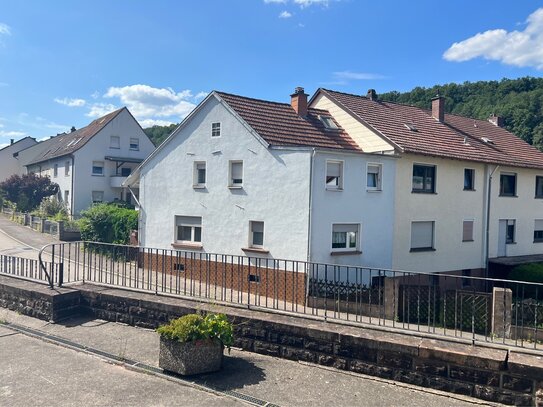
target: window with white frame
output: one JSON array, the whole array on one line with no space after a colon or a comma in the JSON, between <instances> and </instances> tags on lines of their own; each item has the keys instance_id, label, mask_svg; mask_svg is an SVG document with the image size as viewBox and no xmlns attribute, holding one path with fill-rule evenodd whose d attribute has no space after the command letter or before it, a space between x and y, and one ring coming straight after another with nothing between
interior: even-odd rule
<instances>
[{"instance_id":1,"label":"window with white frame","mask_svg":"<svg viewBox=\"0 0 543 407\"><path fill-rule=\"evenodd\" d=\"M376 191L381 191L381 184L382 164L367 164L367 190Z\"/></svg>"},{"instance_id":2,"label":"window with white frame","mask_svg":"<svg viewBox=\"0 0 543 407\"><path fill-rule=\"evenodd\" d=\"M194 162L193 181L193 187L197 188L201 188L205 187L206 181L206 162L202 162L198 161Z\"/></svg>"},{"instance_id":3,"label":"window with white frame","mask_svg":"<svg viewBox=\"0 0 543 407\"><path fill-rule=\"evenodd\" d=\"M262 248L264 240L264 222L260 221L250 221L250 232L249 243L250 247Z\"/></svg>"},{"instance_id":4,"label":"window with white frame","mask_svg":"<svg viewBox=\"0 0 543 407\"><path fill-rule=\"evenodd\" d=\"M54 169L53 173L54 177L57 177L58 175L58 164L54 164Z\"/></svg>"},{"instance_id":5,"label":"window with white frame","mask_svg":"<svg viewBox=\"0 0 543 407\"><path fill-rule=\"evenodd\" d=\"M229 161L229 187L242 187L243 183L243 161L239 160L235 161Z\"/></svg>"},{"instance_id":6,"label":"window with white frame","mask_svg":"<svg viewBox=\"0 0 543 407\"><path fill-rule=\"evenodd\" d=\"M343 161L338 161L326 160L326 172L325 183L326 189L333 190L343 190Z\"/></svg>"},{"instance_id":7,"label":"window with white frame","mask_svg":"<svg viewBox=\"0 0 543 407\"><path fill-rule=\"evenodd\" d=\"M137 138L130 138L130 142L129 147L130 150L139 150L139 139Z\"/></svg>"},{"instance_id":8,"label":"window with white frame","mask_svg":"<svg viewBox=\"0 0 543 407\"><path fill-rule=\"evenodd\" d=\"M175 241L179 243L202 243L202 218L194 216L176 216L175 219L176 230L175 231Z\"/></svg>"},{"instance_id":9,"label":"window with white frame","mask_svg":"<svg viewBox=\"0 0 543 407\"><path fill-rule=\"evenodd\" d=\"M534 229L534 243L537 242L543 242L543 219L537 219L535 220Z\"/></svg>"},{"instance_id":10,"label":"window with white frame","mask_svg":"<svg viewBox=\"0 0 543 407\"><path fill-rule=\"evenodd\" d=\"M413 165L412 188L412 192L419 193L435 193L435 184L436 166L433 165L415 164Z\"/></svg>"},{"instance_id":11,"label":"window with white frame","mask_svg":"<svg viewBox=\"0 0 543 407\"><path fill-rule=\"evenodd\" d=\"M214 137L220 137L221 135L221 123L219 122L215 122L211 124L211 136Z\"/></svg>"},{"instance_id":12,"label":"window with white frame","mask_svg":"<svg viewBox=\"0 0 543 407\"><path fill-rule=\"evenodd\" d=\"M65 176L69 176L70 174L70 161L66 161L65 164Z\"/></svg>"},{"instance_id":13,"label":"window with white frame","mask_svg":"<svg viewBox=\"0 0 543 407\"><path fill-rule=\"evenodd\" d=\"M93 204L95 204L102 203L104 200L104 191L92 191L92 200Z\"/></svg>"},{"instance_id":14,"label":"window with white frame","mask_svg":"<svg viewBox=\"0 0 543 407\"><path fill-rule=\"evenodd\" d=\"M331 244L332 251L357 251L359 242L359 234L360 224L333 224L332 227L332 246Z\"/></svg>"},{"instance_id":15,"label":"window with white frame","mask_svg":"<svg viewBox=\"0 0 543 407\"><path fill-rule=\"evenodd\" d=\"M463 221L463 228L462 241L465 242L470 242L474 240L474 220L472 219L467 219Z\"/></svg>"},{"instance_id":16,"label":"window with white frame","mask_svg":"<svg viewBox=\"0 0 543 407\"><path fill-rule=\"evenodd\" d=\"M434 221L415 221L411 223L411 252L420 251L429 251L434 250Z\"/></svg>"},{"instance_id":17,"label":"window with white frame","mask_svg":"<svg viewBox=\"0 0 543 407\"><path fill-rule=\"evenodd\" d=\"M92 168L92 175L103 176L104 174L104 162L102 161L93 161Z\"/></svg>"},{"instance_id":18,"label":"window with white frame","mask_svg":"<svg viewBox=\"0 0 543 407\"><path fill-rule=\"evenodd\" d=\"M118 136L111 136L110 139L110 148L115 149L119 149L120 147L120 137Z\"/></svg>"}]
</instances>

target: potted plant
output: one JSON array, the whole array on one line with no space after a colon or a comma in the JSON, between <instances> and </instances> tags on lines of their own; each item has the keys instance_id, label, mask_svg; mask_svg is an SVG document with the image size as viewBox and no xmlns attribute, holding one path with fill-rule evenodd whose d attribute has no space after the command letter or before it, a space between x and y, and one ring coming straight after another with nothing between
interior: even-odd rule
<instances>
[{"instance_id":1,"label":"potted plant","mask_svg":"<svg viewBox=\"0 0 543 407\"><path fill-rule=\"evenodd\" d=\"M212 372L220 370L222 366L223 353L224 347L230 348L233 343L233 329L232 325L223 314L209 314L205 315L195 314L188 314L159 327L157 331L160 335L159 365L162 369L184 375L191 375Z\"/></svg>"}]
</instances>

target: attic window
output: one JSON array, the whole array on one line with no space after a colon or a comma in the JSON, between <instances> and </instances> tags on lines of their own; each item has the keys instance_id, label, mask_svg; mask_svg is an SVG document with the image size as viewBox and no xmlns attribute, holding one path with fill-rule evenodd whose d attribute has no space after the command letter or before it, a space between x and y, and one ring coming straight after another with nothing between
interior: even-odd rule
<instances>
[{"instance_id":1,"label":"attic window","mask_svg":"<svg viewBox=\"0 0 543 407\"><path fill-rule=\"evenodd\" d=\"M404 126L411 131L416 132L418 132L418 130L416 126L412 123L404 123Z\"/></svg>"},{"instance_id":2,"label":"attic window","mask_svg":"<svg viewBox=\"0 0 543 407\"><path fill-rule=\"evenodd\" d=\"M319 116L319 119L327 129L331 129L336 130L338 129L338 127L330 116Z\"/></svg>"},{"instance_id":3,"label":"attic window","mask_svg":"<svg viewBox=\"0 0 543 407\"><path fill-rule=\"evenodd\" d=\"M481 137L481 140L485 143L490 144L494 144L494 142L490 139L486 137Z\"/></svg>"}]
</instances>

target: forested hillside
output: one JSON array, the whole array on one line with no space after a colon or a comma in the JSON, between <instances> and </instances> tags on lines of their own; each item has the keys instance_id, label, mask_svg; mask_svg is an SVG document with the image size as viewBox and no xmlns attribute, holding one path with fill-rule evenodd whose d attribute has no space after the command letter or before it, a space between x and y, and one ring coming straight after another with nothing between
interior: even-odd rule
<instances>
[{"instance_id":1,"label":"forested hillside","mask_svg":"<svg viewBox=\"0 0 543 407\"><path fill-rule=\"evenodd\" d=\"M149 128L144 129L144 131L154 144L156 146L162 143L171 133L179 124L172 124L168 126L158 126L156 125Z\"/></svg>"},{"instance_id":2,"label":"forested hillside","mask_svg":"<svg viewBox=\"0 0 543 407\"><path fill-rule=\"evenodd\" d=\"M401 93L395 91L379 95L379 99L413 105L429 109L431 105L431 98L438 93L446 98L445 112L481 119L486 119L493 113L504 118L504 127L521 138L543 150L543 78L526 77L512 80L467 82L460 84L452 83L429 88L417 87L409 92Z\"/></svg>"}]
</instances>

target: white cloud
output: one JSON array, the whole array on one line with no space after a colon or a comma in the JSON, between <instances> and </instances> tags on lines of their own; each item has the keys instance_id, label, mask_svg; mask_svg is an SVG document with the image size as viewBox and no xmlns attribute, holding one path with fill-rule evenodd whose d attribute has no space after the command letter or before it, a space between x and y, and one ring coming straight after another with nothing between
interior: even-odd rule
<instances>
[{"instance_id":1,"label":"white cloud","mask_svg":"<svg viewBox=\"0 0 543 407\"><path fill-rule=\"evenodd\" d=\"M2 149L10 145L10 143L0 143L0 149Z\"/></svg>"},{"instance_id":2,"label":"white cloud","mask_svg":"<svg viewBox=\"0 0 543 407\"><path fill-rule=\"evenodd\" d=\"M332 72L335 79L342 80L372 80L383 79L384 77L383 75L370 73L361 72L343 71Z\"/></svg>"},{"instance_id":3,"label":"white cloud","mask_svg":"<svg viewBox=\"0 0 543 407\"><path fill-rule=\"evenodd\" d=\"M117 109L116 105L104 103L95 103L90 106L90 109L86 116L95 118L103 116Z\"/></svg>"},{"instance_id":4,"label":"white cloud","mask_svg":"<svg viewBox=\"0 0 543 407\"><path fill-rule=\"evenodd\" d=\"M287 0L264 0L264 3L269 4L285 4Z\"/></svg>"},{"instance_id":5,"label":"white cloud","mask_svg":"<svg viewBox=\"0 0 543 407\"><path fill-rule=\"evenodd\" d=\"M197 93L194 98L196 99L196 100L205 98L209 93L207 92L202 91L198 93Z\"/></svg>"},{"instance_id":6,"label":"white cloud","mask_svg":"<svg viewBox=\"0 0 543 407\"><path fill-rule=\"evenodd\" d=\"M18 131L0 131L0 137L22 137L28 135L24 132Z\"/></svg>"},{"instance_id":7,"label":"white cloud","mask_svg":"<svg viewBox=\"0 0 543 407\"><path fill-rule=\"evenodd\" d=\"M153 118L157 118L174 117L180 119L184 117L196 106L192 101L193 97L191 90L184 90L177 92L170 88L156 88L146 85L138 84L122 87L110 87L104 96L106 98L119 98L122 104L126 105L138 120L143 120Z\"/></svg>"},{"instance_id":8,"label":"white cloud","mask_svg":"<svg viewBox=\"0 0 543 407\"><path fill-rule=\"evenodd\" d=\"M101 94L97 91L96 91L92 93L91 96L93 99L97 99L100 95Z\"/></svg>"},{"instance_id":9,"label":"white cloud","mask_svg":"<svg viewBox=\"0 0 543 407\"><path fill-rule=\"evenodd\" d=\"M500 61L505 64L521 67L534 67L543 71L543 8L539 8L527 18L525 30L521 31L514 30L509 32L503 29L499 29L489 30L475 35L460 42L453 43L451 47L444 52L443 58L449 61L461 62L480 57L490 60Z\"/></svg>"},{"instance_id":10,"label":"white cloud","mask_svg":"<svg viewBox=\"0 0 543 407\"><path fill-rule=\"evenodd\" d=\"M8 25L4 23L0 23L0 35L11 35L11 29Z\"/></svg>"},{"instance_id":11,"label":"white cloud","mask_svg":"<svg viewBox=\"0 0 543 407\"><path fill-rule=\"evenodd\" d=\"M330 0L294 0L294 3L299 5L302 9L314 5L321 5L325 7L329 6Z\"/></svg>"},{"instance_id":12,"label":"white cloud","mask_svg":"<svg viewBox=\"0 0 543 407\"><path fill-rule=\"evenodd\" d=\"M138 120L139 123L142 128L146 128L154 126L168 126L175 123L175 122L164 120L156 119L158 120L152 119L145 119L143 120Z\"/></svg>"},{"instance_id":13,"label":"white cloud","mask_svg":"<svg viewBox=\"0 0 543 407\"><path fill-rule=\"evenodd\" d=\"M66 106L73 107L80 107L85 106L86 102L84 99L68 98L64 97L66 98L59 99L61 98L55 98L54 100L55 102Z\"/></svg>"},{"instance_id":14,"label":"white cloud","mask_svg":"<svg viewBox=\"0 0 543 407\"><path fill-rule=\"evenodd\" d=\"M279 15L279 18L283 18L284 19L292 17L292 14L290 12L286 11L282 11Z\"/></svg>"}]
</instances>

